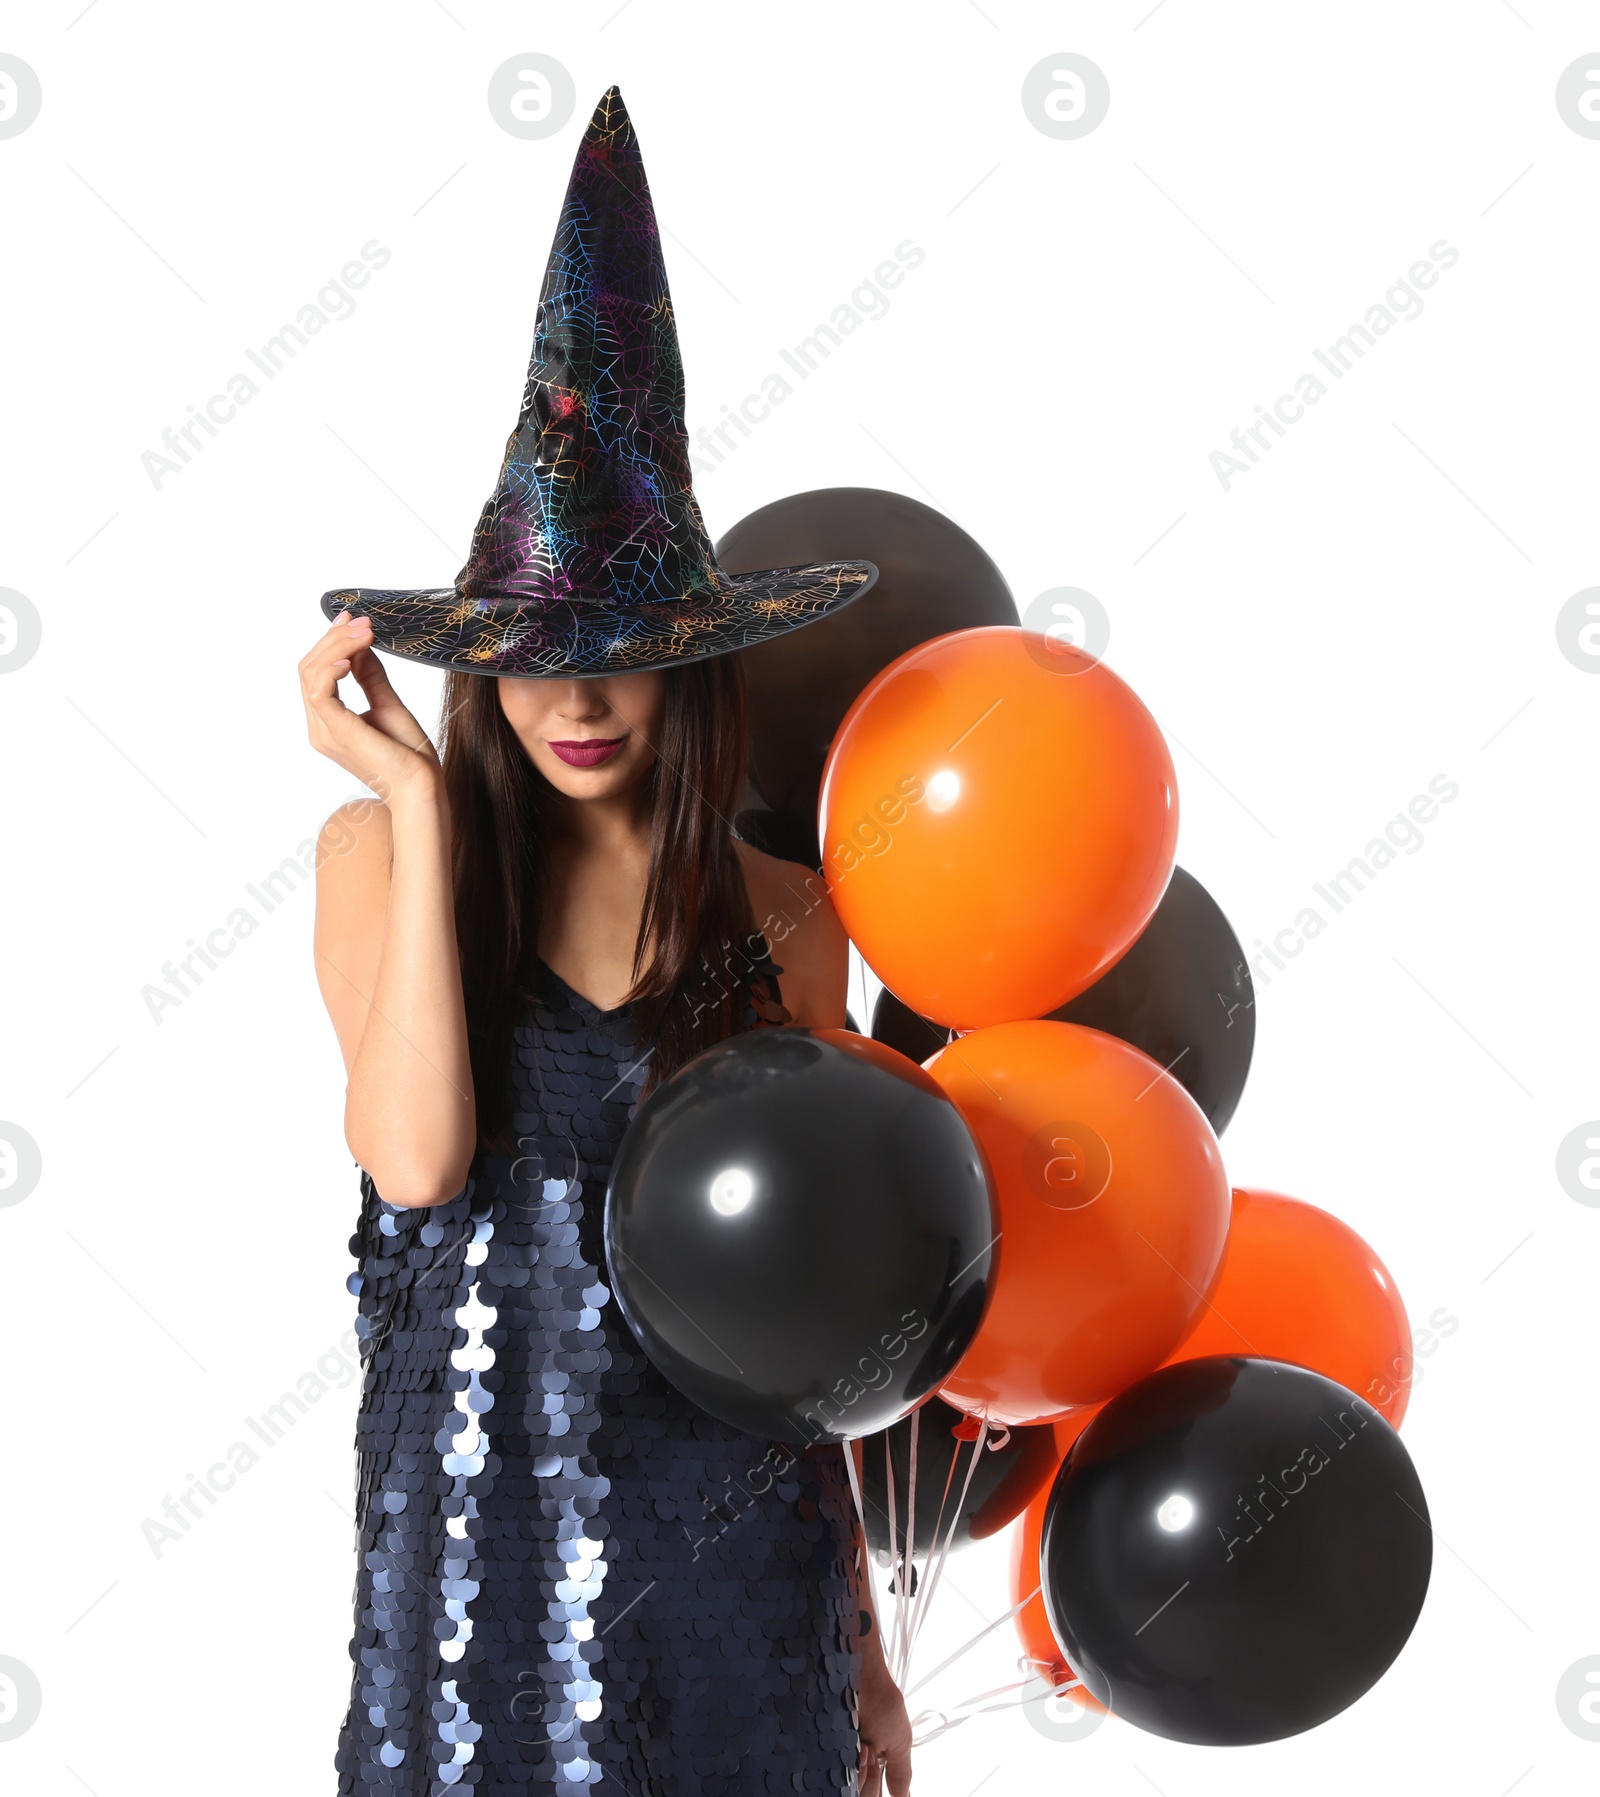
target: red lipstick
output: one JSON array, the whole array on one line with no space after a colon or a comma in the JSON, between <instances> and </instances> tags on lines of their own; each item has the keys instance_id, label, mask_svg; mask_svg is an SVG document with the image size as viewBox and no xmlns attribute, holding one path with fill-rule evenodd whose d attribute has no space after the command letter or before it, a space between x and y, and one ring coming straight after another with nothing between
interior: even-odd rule
<instances>
[{"instance_id":1,"label":"red lipstick","mask_svg":"<svg viewBox=\"0 0 1600 1797\"><path fill-rule=\"evenodd\" d=\"M626 736L612 739L591 739L552 741L547 743L548 748L565 763L574 767L591 768L600 765L611 758L626 743Z\"/></svg>"}]
</instances>

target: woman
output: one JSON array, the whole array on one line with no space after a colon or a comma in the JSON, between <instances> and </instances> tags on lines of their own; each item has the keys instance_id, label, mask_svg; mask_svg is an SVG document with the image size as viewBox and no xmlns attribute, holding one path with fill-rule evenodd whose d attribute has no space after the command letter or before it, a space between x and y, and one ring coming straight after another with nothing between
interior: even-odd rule
<instances>
[{"instance_id":1,"label":"woman","mask_svg":"<svg viewBox=\"0 0 1600 1797\"><path fill-rule=\"evenodd\" d=\"M356 1289L367 1346L360 1428L354 1693L338 1753L342 1793L523 1793L609 1783L632 1797L808 1792L910 1786L906 1712L865 1620L845 1462L837 1445L796 1454L720 1424L668 1385L643 1355L608 1287L602 1232L606 1177L632 1107L645 1089L730 1032L772 1023L842 1024L846 943L815 877L753 852L730 832L745 761L739 651L825 618L869 590L877 570L854 560L729 575L718 564L692 491L681 360L653 205L632 124L615 88L603 96L580 143L543 286L521 411L463 568L450 589L336 589L321 600L333 627L301 666L312 742L381 796L332 819L318 884L317 971L347 1066L346 1137L364 1172ZM442 760L388 684L373 648L447 671ZM347 711L336 689L349 672L368 695L366 714Z\"/></svg>"},{"instance_id":2,"label":"woman","mask_svg":"<svg viewBox=\"0 0 1600 1797\"><path fill-rule=\"evenodd\" d=\"M743 774L743 684L736 654L600 677L524 678L453 672L446 686L442 761L378 663L371 620L343 610L300 667L312 743L386 800L348 807L328 825L343 852L321 857L316 928L317 976L346 1061L346 1140L365 1173L356 1280L368 1346L361 1423L355 1686L339 1752L340 1791L517 1793L607 1782L633 1795L773 1792L910 1791L909 1724L874 1630L864 1634L855 1524L839 1447L779 1452L716 1421L670 1388L644 1357L608 1289L601 1235L606 1174L633 1100L712 1040L761 1023L843 1025L847 942L815 875L740 843L729 826ZM337 694L349 673L370 706L354 714ZM769 958L756 919L781 939L782 969Z\"/></svg>"}]
</instances>

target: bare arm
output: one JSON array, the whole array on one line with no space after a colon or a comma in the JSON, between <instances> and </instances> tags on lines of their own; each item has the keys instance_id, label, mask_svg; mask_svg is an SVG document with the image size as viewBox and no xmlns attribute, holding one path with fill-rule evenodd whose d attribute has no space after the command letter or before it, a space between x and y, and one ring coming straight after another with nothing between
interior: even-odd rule
<instances>
[{"instance_id":1,"label":"bare arm","mask_svg":"<svg viewBox=\"0 0 1600 1797\"><path fill-rule=\"evenodd\" d=\"M312 744L388 799L345 806L330 819L320 841L315 949L319 985L339 1040L348 1078L345 1114L346 1141L386 1201L409 1207L442 1203L461 1190L476 1143L476 1117L453 913L449 813L439 766L426 734L400 702L370 647L370 627L363 621L336 624L300 666ZM355 715L338 700L338 679L353 672L369 699L369 712Z\"/></svg>"},{"instance_id":2,"label":"bare arm","mask_svg":"<svg viewBox=\"0 0 1600 1797\"><path fill-rule=\"evenodd\" d=\"M796 1024L830 1028L845 1027L848 966L848 939L834 911L821 877L813 870L768 856L743 843L735 842L757 926L765 934L774 962L783 969L780 982L784 1003Z\"/></svg>"}]
</instances>

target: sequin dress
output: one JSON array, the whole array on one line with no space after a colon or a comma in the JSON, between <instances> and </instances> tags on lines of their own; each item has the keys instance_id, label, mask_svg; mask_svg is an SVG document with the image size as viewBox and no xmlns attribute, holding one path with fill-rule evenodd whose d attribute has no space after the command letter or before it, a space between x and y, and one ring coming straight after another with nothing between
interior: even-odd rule
<instances>
[{"instance_id":1,"label":"sequin dress","mask_svg":"<svg viewBox=\"0 0 1600 1797\"><path fill-rule=\"evenodd\" d=\"M676 1392L648 1362L609 1288L603 1252L603 1201L609 1169L646 1074L630 1006L602 1012L541 964L535 1000L516 1031L510 1069L517 1155L478 1154L463 1192L442 1206L407 1210L385 1203L364 1174L361 1225L352 1242L365 1372L358 1428L357 1542L353 1690L336 1757L341 1794L479 1792L484 1797L601 1787L625 1797L739 1797L855 1791L860 1610L851 1497L839 1448L787 1449L731 1429ZM744 1027L785 1022L774 965L762 960L750 981Z\"/></svg>"}]
</instances>

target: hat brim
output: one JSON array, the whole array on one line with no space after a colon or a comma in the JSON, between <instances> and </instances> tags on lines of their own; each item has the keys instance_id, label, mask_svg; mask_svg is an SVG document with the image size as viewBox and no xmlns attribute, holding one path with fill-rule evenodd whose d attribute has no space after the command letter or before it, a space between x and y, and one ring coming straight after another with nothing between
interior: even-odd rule
<instances>
[{"instance_id":1,"label":"hat brim","mask_svg":"<svg viewBox=\"0 0 1600 1797\"><path fill-rule=\"evenodd\" d=\"M680 664L746 649L827 617L867 592L879 576L875 564L863 561L841 561L723 576L717 593L628 606L535 597L466 598L454 589L400 591L348 588L325 592L320 605L330 620L343 611L372 620L375 648L396 657L449 671L530 678L591 678Z\"/></svg>"}]
</instances>

